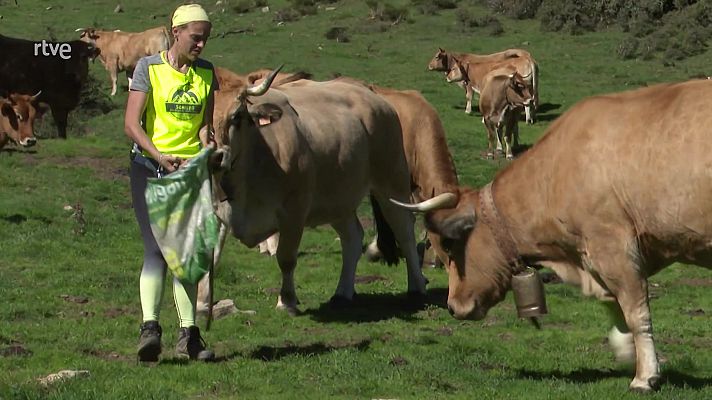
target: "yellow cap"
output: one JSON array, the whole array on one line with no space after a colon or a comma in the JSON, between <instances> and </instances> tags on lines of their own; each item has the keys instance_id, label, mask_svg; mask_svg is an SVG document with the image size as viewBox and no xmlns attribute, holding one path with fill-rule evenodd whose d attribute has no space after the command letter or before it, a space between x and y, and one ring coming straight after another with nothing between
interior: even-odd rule
<instances>
[{"instance_id":1,"label":"yellow cap","mask_svg":"<svg viewBox=\"0 0 712 400\"><path fill-rule=\"evenodd\" d=\"M205 10L198 4L189 4L180 6L174 11L172 19L172 27L183 25L191 22L202 21L210 22L207 14Z\"/></svg>"}]
</instances>

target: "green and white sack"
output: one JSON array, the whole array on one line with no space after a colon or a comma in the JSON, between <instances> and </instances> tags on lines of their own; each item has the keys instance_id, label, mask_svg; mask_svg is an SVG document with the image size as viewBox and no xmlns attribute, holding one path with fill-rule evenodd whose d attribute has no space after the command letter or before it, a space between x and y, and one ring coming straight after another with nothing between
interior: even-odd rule
<instances>
[{"instance_id":1,"label":"green and white sack","mask_svg":"<svg viewBox=\"0 0 712 400\"><path fill-rule=\"evenodd\" d=\"M219 225L212 206L211 183L208 167L208 158L215 149L208 147L203 149L183 167L167 176L159 178L149 178L145 194L151 229L171 272L181 281L195 284L208 272L213 261L213 251L216 245L219 231Z\"/></svg>"}]
</instances>

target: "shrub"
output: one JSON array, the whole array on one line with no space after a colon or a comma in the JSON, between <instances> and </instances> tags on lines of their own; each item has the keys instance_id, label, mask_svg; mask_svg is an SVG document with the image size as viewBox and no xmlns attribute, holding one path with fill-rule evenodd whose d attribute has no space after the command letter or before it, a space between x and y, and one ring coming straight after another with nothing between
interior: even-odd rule
<instances>
[{"instance_id":1,"label":"shrub","mask_svg":"<svg viewBox=\"0 0 712 400\"><path fill-rule=\"evenodd\" d=\"M542 0L486 0L487 6L495 12L502 14L515 19L530 19L535 17L539 8L542 3Z\"/></svg>"},{"instance_id":2,"label":"shrub","mask_svg":"<svg viewBox=\"0 0 712 400\"><path fill-rule=\"evenodd\" d=\"M296 9L287 7L277 11L273 17L273 21L278 22L293 22L299 20L301 17L301 15Z\"/></svg>"},{"instance_id":3,"label":"shrub","mask_svg":"<svg viewBox=\"0 0 712 400\"><path fill-rule=\"evenodd\" d=\"M253 7L253 2L250 0L241 0L237 2L237 4L232 7L233 11L239 14L241 14L248 13Z\"/></svg>"},{"instance_id":4,"label":"shrub","mask_svg":"<svg viewBox=\"0 0 712 400\"><path fill-rule=\"evenodd\" d=\"M326 32L325 37L330 40L335 40L338 42L345 43L350 41L350 40L346 32L347 28L343 27L333 27Z\"/></svg>"},{"instance_id":5,"label":"shrub","mask_svg":"<svg viewBox=\"0 0 712 400\"><path fill-rule=\"evenodd\" d=\"M436 15L440 10L445 9L453 9L457 7L457 2L453 0L411 0L410 2L413 7L418 10L421 14L430 15Z\"/></svg>"},{"instance_id":6,"label":"shrub","mask_svg":"<svg viewBox=\"0 0 712 400\"><path fill-rule=\"evenodd\" d=\"M406 6L398 7L389 3L385 3L375 0L367 0L366 3L369 8L369 19L390 22L394 25L407 20L408 14L408 10Z\"/></svg>"},{"instance_id":7,"label":"shrub","mask_svg":"<svg viewBox=\"0 0 712 400\"><path fill-rule=\"evenodd\" d=\"M292 6L301 16L308 15L315 15L317 12L317 2L314 0L290 0Z\"/></svg>"},{"instance_id":8,"label":"shrub","mask_svg":"<svg viewBox=\"0 0 712 400\"><path fill-rule=\"evenodd\" d=\"M617 53L618 57L625 60L635 58L638 53L637 53L639 45L638 40L634 38L628 38L619 43L617 49Z\"/></svg>"},{"instance_id":9,"label":"shrub","mask_svg":"<svg viewBox=\"0 0 712 400\"><path fill-rule=\"evenodd\" d=\"M254 3L255 7L260 8L268 6L268 0L255 0Z\"/></svg>"}]
</instances>

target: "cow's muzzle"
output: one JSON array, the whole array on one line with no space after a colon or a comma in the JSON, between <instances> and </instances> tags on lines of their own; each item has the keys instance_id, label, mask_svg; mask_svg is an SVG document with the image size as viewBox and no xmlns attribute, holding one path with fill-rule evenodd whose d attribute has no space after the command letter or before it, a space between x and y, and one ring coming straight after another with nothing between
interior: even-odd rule
<instances>
[{"instance_id":1,"label":"cow's muzzle","mask_svg":"<svg viewBox=\"0 0 712 400\"><path fill-rule=\"evenodd\" d=\"M24 147L30 147L34 146L37 142L37 139L33 137L31 138L26 138L20 141L20 144Z\"/></svg>"}]
</instances>

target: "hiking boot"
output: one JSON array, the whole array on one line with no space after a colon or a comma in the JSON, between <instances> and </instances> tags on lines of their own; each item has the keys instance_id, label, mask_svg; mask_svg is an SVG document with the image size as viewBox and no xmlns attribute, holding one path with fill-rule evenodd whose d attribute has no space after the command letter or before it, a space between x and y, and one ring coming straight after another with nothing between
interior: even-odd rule
<instances>
[{"instance_id":1,"label":"hiking boot","mask_svg":"<svg viewBox=\"0 0 712 400\"><path fill-rule=\"evenodd\" d=\"M146 362L157 362L159 354L161 353L161 342L162 330L157 321L147 321L142 323L140 329L140 333L138 349L138 353L139 361Z\"/></svg>"},{"instance_id":2,"label":"hiking boot","mask_svg":"<svg viewBox=\"0 0 712 400\"><path fill-rule=\"evenodd\" d=\"M215 359L215 354L210 350L206 349L206 345L200 334L199 328L196 326L192 326L188 328L180 328L179 331L178 341L176 345L176 354L178 357L189 358L192 360L211 361Z\"/></svg>"}]
</instances>

